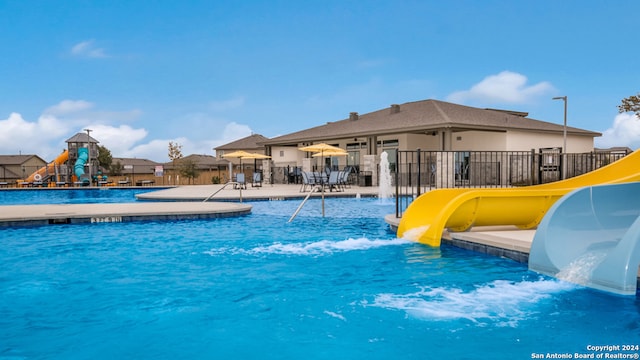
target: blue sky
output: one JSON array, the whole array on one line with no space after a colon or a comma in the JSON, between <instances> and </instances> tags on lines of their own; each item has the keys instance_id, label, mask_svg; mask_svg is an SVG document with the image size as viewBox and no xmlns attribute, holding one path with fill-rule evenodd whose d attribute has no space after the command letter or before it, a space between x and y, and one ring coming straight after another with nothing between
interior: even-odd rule
<instances>
[{"instance_id":1,"label":"blue sky","mask_svg":"<svg viewBox=\"0 0 640 360\"><path fill-rule=\"evenodd\" d=\"M117 157L136 157L168 162L167 149L169 140L183 145L183 154L214 154L212 148L254 133L272 137L343 119L354 111L362 114L395 104L432 98L472 106L528 111L531 118L562 124L563 104L550 98L568 95L568 125L604 133L595 145L640 147L640 121L631 114L617 114L621 99L640 92L639 48L635 42L640 4L637 0L595 1L591 0L455 1L247 1L141 1L60 1L0 0L0 82L0 154L36 154L50 161L65 147L65 140L86 128Z\"/></svg>"}]
</instances>

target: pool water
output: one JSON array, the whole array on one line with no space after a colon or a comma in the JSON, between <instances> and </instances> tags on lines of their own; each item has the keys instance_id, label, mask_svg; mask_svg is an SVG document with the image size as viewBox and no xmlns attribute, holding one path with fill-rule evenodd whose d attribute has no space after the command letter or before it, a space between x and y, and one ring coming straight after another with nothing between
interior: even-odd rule
<instances>
[{"instance_id":1,"label":"pool water","mask_svg":"<svg viewBox=\"0 0 640 360\"><path fill-rule=\"evenodd\" d=\"M113 203L130 202L135 201L135 195L147 192L159 190L156 188L147 189L139 188L106 188L75 189L52 188L32 189L6 189L0 190L0 205L37 204L71 204L94 203Z\"/></svg>"},{"instance_id":2,"label":"pool water","mask_svg":"<svg viewBox=\"0 0 640 360\"><path fill-rule=\"evenodd\" d=\"M415 359L531 359L535 354L598 353L586 348L591 345L640 345L640 304L635 297L622 297L575 286L529 272L525 264L447 246L433 248L396 238L383 221L383 215L394 212L394 204L373 199L326 199L326 218L321 216L320 201L311 199L292 223L287 223L300 201L254 201L252 214L236 218L190 221L81 224L0 230L0 359L76 358L81 359ZM629 355L639 351L618 351Z\"/></svg>"}]
</instances>

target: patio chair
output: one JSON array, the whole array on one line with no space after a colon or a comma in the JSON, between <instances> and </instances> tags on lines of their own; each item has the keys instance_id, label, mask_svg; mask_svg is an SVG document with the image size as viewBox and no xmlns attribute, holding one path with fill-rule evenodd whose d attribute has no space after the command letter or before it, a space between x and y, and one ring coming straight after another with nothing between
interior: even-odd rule
<instances>
[{"instance_id":1,"label":"patio chair","mask_svg":"<svg viewBox=\"0 0 640 360\"><path fill-rule=\"evenodd\" d=\"M236 174L236 179L233 188L236 189L246 189L245 175L243 173L240 173Z\"/></svg>"},{"instance_id":2,"label":"patio chair","mask_svg":"<svg viewBox=\"0 0 640 360\"><path fill-rule=\"evenodd\" d=\"M313 173L303 171L301 174L302 176L302 184L300 190L300 192L304 192L306 191L307 187L312 188L316 185L316 179Z\"/></svg>"},{"instance_id":3,"label":"patio chair","mask_svg":"<svg viewBox=\"0 0 640 360\"><path fill-rule=\"evenodd\" d=\"M252 187L261 187L262 185L262 174L259 172L255 172L253 173L252 182Z\"/></svg>"},{"instance_id":4,"label":"patio chair","mask_svg":"<svg viewBox=\"0 0 640 360\"><path fill-rule=\"evenodd\" d=\"M349 188L350 184L349 178L351 171L352 167L346 167L345 170L341 171L339 175L339 182L340 186L344 189Z\"/></svg>"},{"instance_id":5,"label":"patio chair","mask_svg":"<svg viewBox=\"0 0 640 360\"><path fill-rule=\"evenodd\" d=\"M342 189L340 185L340 172L336 171L332 171L329 175L327 185L331 193L334 189L338 192L343 190Z\"/></svg>"}]
</instances>

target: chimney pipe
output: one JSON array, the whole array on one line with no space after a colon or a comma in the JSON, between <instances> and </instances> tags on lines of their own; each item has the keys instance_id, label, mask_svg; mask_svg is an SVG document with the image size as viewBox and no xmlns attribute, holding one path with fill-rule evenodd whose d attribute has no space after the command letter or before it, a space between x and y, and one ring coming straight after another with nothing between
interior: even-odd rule
<instances>
[{"instance_id":1,"label":"chimney pipe","mask_svg":"<svg viewBox=\"0 0 640 360\"><path fill-rule=\"evenodd\" d=\"M359 119L359 116L357 112L350 112L349 119L353 121Z\"/></svg>"},{"instance_id":2,"label":"chimney pipe","mask_svg":"<svg viewBox=\"0 0 640 360\"><path fill-rule=\"evenodd\" d=\"M392 114L399 113L400 111L400 105L396 104L392 104L390 108L390 113Z\"/></svg>"}]
</instances>

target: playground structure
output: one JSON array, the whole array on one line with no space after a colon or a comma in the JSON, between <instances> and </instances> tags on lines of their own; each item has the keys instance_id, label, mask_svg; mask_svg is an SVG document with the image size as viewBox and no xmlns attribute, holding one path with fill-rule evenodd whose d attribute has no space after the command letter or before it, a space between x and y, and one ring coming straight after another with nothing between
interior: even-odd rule
<instances>
[{"instance_id":1,"label":"playground structure","mask_svg":"<svg viewBox=\"0 0 640 360\"><path fill-rule=\"evenodd\" d=\"M78 133L66 141L68 147L51 162L37 170L24 179L18 181L18 186L45 186L49 187L73 185L80 186L88 186L94 183L99 184L106 183L107 177L101 174L99 170L97 158L98 154L97 141L88 134Z\"/></svg>"}]
</instances>

